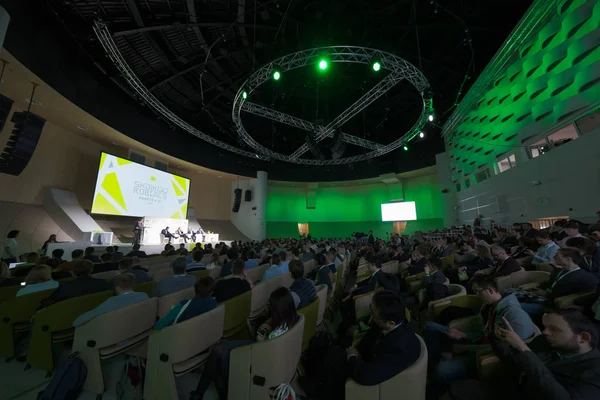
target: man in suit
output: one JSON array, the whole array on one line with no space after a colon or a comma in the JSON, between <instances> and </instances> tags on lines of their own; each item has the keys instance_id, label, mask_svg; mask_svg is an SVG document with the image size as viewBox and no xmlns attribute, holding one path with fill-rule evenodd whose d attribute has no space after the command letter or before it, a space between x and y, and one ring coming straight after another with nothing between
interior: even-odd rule
<instances>
[{"instance_id":1,"label":"man in suit","mask_svg":"<svg viewBox=\"0 0 600 400\"><path fill-rule=\"evenodd\" d=\"M304 264L298 260L291 260L289 263L289 272L294 279L294 281L290 288L290 290L298 296L299 302L296 308L300 309L308 305L314 301L317 295L314 282L308 279L304 278Z\"/></svg>"},{"instance_id":2,"label":"man in suit","mask_svg":"<svg viewBox=\"0 0 600 400\"><path fill-rule=\"evenodd\" d=\"M168 239L168 243L170 244L175 236L169 232L169 228L167 225L161 232L161 233L164 237Z\"/></svg>"},{"instance_id":3,"label":"man in suit","mask_svg":"<svg viewBox=\"0 0 600 400\"><path fill-rule=\"evenodd\" d=\"M132 251L127 254L126 257L133 257L144 258L148 258L148 256L145 252L140 250L141 247L139 243L137 243L132 246Z\"/></svg>"},{"instance_id":4,"label":"man in suit","mask_svg":"<svg viewBox=\"0 0 600 400\"><path fill-rule=\"evenodd\" d=\"M133 232L134 236L133 243L135 244L139 244L141 240L141 236L144 228L143 219L143 217L136 222Z\"/></svg>"},{"instance_id":5,"label":"man in suit","mask_svg":"<svg viewBox=\"0 0 600 400\"><path fill-rule=\"evenodd\" d=\"M90 276L94 268L94 264L87 260L74 261L72 271L76 279L65 282L61 282L58 288L46 299L42 301L42 305L45 307L57 302L90 294L98 292L112 290L112 286L104 279L97 279Z\"/></svg>"},{"instance_id":6,"label":"man in suit","mask_svg":"<svg viewBox=\"0 0 600 400\"><path fill-rule=\"evenodd\" d=\"M497 264L489 268L476 271L475 275L486 275L494 279L503 276L507 276L511 274L520 270L521 268L517 260L509 256L505 249L498 245L493 245L490 250L493 257Z\"/></svg>"},{"instance_id":7,"label":"man in suit","mask_svg":"<svg viewBox=\"0 0 600 400\"><path fill-rule=\"evenodd\" d=\"M95 308L81 315L74 320L73 325L74 327L78 327L98 316L117 310L121 308L139 303L148 299L148 295L143 292L134 292L133 287L135 283L135 277L129 273L128 273L117 276L115 280L115 289L116 295L108 299Z\"/></svg>"},{"instance_id":8,"label":"man in suit","mask_svg":"<svg viewBox=\"0 0 600 400\"><path fill-rule=\"evenodd\" d=\"M133 269L133 259L128 257L124 257L119 263L119 269L122 274L132 274L135 278L135 284L145 283L151 281L152 279L145 270L141 269ZM113 281L116 282L116 277Z\"/></svg>"},{"instance_id":9,"label":"man in suit","mask_svg":"<svg viewBox=\"0 0 600 400\"><path fill-rule=\"evenodd\" d=\"M184 255L176 258L173 262L172 265L174 276L162 279L157 284L152 295L154 297L160 297L186 289L194 287L196 280L195 275L186 275L187 259Z\"/></svg>"},{"instance_id":10,"label":"man in suit","mask_svg":"<svg viewBox=\"0 0 600 400\"><path fill-rule=\"evenodd\" d=\"M253 289L244 274L244 261L240 259L237 259L232 262L232 278L219 280L216 285L213 295L219 304L244 293Z\"/></svg>"}]
</instances>

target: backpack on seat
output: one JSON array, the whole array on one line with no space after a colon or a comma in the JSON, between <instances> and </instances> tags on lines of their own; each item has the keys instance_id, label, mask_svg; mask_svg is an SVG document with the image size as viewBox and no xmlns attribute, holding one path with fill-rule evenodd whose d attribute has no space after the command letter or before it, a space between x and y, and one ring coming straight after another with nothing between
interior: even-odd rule
<instances>
[{"instance_id":1,"label":"backpack on seat","mask_svg":"<svg viewBox=\"0 0 600 400\"><path fill-rule=\"evenodd\" d=\"M44 390L38 393L37 400L76 400L82 391L87 375L87 369L83 361L79 357L76 351L68 357L65 361L60 364L54 373L51 381Z\"/></svg>"}]
</instances>

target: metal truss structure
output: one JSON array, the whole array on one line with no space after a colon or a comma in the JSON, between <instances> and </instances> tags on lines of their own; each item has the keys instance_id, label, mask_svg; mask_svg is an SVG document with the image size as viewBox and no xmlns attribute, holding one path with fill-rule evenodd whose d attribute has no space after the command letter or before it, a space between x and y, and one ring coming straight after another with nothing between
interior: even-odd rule
<instances>
[{"instance_id":1,"label":"metal truss structure","mask_svg":"<svg viewBox=\"0 0 600 400\"><path fill-rule=\"evenodd\" d=\"M267 156L258 154L241 149L216 139L211 136L204 133L191 125L176 115L154 96L146 86L139 79L126 62L116 45L105 23L101 21L96 21L93 28L95 33L108 56L128 83L138 97L157 114L163 119L197 137L209 143L229 151L249 157L267 160Z\"/></svg>"},{"instance_id":2,"label":"metal truss structure","mask_svg":"<svg viewBox=\"0 0 600 400\"><path fill-rule=\"evenodd\" d=\"M346 134L342 134L343 141L372 150L369 152L355 156L330 160L316 160L299 158L309 149L306 143L289 155L275 152L259 144L245 129L241 121L241 110L315 133L317 143L330 136L346 122L359 113L402 80L407 80L422 94L429 89L429 84L424 76L416 67L399 57L389 53L374 49L351 46L332 46L305 50L281 57L265 65L252 74L244 83L237 93L233 103L232 120L240 137L250 146L266 157L297 164L316 165L334 165L347 164L367 160L390 152L402 146L420 133L427 122L432 108L432 99L423 97L423 108L418 120L410 130L388 145L384 145ZM273 70L286 71L315 64L324 57L328 62L370 64L376 60L381 64L381 69L389 72L380 82L324 127L247 101L253 91L267 80L272 79ZM243 92L248 96L244 100Z\"/></svg>"}]
</instances>

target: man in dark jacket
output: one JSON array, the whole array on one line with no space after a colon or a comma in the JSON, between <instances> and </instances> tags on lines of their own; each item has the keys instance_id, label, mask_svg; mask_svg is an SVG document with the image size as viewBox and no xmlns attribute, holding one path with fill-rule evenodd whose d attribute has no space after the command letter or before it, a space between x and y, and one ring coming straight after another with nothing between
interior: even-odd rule
<instances>
[{"instance_id":1,"label":"man in dark jacket","mask_svg":"<svg viewBox=\"0 0 600 400\"><path fill-rule=\"evenodd\" d=\"M477 271L476 274L482 275L481 274L489 276L494 279L503 276L507 276L515 272L519 271L521 267L517 260L509 256L504 248L500 246L492 246L491 251L492 256L496 262L496 265L484 270Z\"/></svg>"},{"instance_id":2,"label":"man in dark jacket","mask_svg":"<svg viewBox=\"0 0 600 400\"><path fill-rule=\"evenodd\" d=\"M288 267L290 275L295 279L290 288L291 291L297 295L299 299L299 303L296 308L300 309L310 304L315 300L317 296L314 282L308 279L304 278L304 266L302 262L298 260L291 260Z\"/></svg>"},{"instance_id":3,"label":"man in dark jacket","mask_svg":"<svg viewBox=\"0 0 600 400\"><path fill-rule=\"evenodd\" d=\"M94 267L93 263L87 260L80 260L73 263L72 273L76 278L70 281L61 283L57 289L46 299L42 303L44 307L48 306L57 302L90 294L98 292L112 290L112 286L104 279L97 279L90 276Z\"/></svg>"},{"instance_id":4,"label":"man in dark jacket","mask_svg":"<svg viewBox=\"0 0 600 400\"><path fill-rule=\"evenodd\" d=\"M226 277L230 275L232 275L232 270L233 262L236 258L237 260L238 255L237 251L233 249L229 249L226 253L226 258L223 265L221 270L220 275L221 278Z\"/></svg>"},{"instance_id":5,"label":"man in dark jacket","mask_svg":"<svg viewBox=\"0 0 600 400\"><path fill-rule=\"evenodd\" d=\"M495 334L502 342L494 342L493 347L496 354L504 363L507 371L513 374L513 380L502 379L501 385L483 385L472 382L468 384L461 382L454 384L451 390L453 397L461 400L488 399L541 400L594 400L600 398L600 352L597 348L598 340L598 331L589 319L577 311L567 310L552 312L544 315L543 320L544 329L543 334L527 344L510 328L496 327Z\"/></svg>"}]
</instances>

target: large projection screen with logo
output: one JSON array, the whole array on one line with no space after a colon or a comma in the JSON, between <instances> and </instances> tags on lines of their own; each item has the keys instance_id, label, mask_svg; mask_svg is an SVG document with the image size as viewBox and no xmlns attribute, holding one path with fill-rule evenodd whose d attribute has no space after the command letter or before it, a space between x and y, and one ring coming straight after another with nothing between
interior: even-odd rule
<instances>
[{"instance_id":1,"label":"large projection screen with logo","mask_svg":"<svg viewBox=\"0 0 600 400\"><path fill-rule=\"evenodd\" d=\"M401 202L381 204L382 217L382 221L406 221L417 220L415 201L412 202Z\"/></svg>"},{"instance_id":2,"label":"large projection screen with logo","mask_svg":"<svg viewBox=\"0 0 600 400\"><path fill-rule=\"evenodd\" d=\"M101 214L142 217L147 216L180 219L187 219L187 214L190 180L185 178L103 152L101 156L91 212L97 214Z\"/></svg>"}]
</instances>

